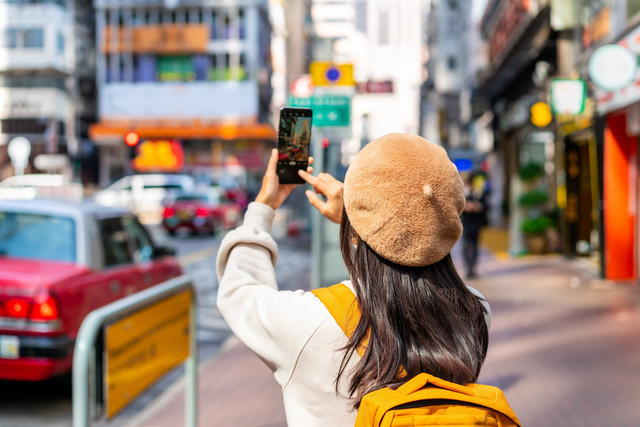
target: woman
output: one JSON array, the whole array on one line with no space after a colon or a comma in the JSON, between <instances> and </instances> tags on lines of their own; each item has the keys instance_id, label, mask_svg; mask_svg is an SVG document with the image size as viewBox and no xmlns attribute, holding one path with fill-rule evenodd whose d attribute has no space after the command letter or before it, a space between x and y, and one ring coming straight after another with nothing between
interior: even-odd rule
<instances>
[{"instance_id":1,"label":"woman","mask_svg":"<svg viewBox=\"0 0 640 427\"><path fill-rule=\"evenodd\" d=\"M344 282L354 293L362 314L354 334L349 340L316 296L304 291L278 291L274 270L278 254L276 244L269 234L275 211L294 188L290 185L280 185L276 174L277 150L272 152L260 192L248 209L242 226L231 232L223 239L217 261L219 285L218 306L235 334L271 368L283 391L287 421L290 426L353 426L360 398L369 391L403 382L398 373L402 367L409 378L422 371L459 384L476 381L485 356L489 315L488 306L480 294L463 284L451 260L450 251L462 232L459 216L464 206L463 185L458 173L443 149L417 136L392 134L369 143L359 154L347 172L344 185L326 173L315 177L303 170L299 173L316 191L307 190L310 203L329 219L341 224L341 250L351 281ZM356 353L356 347L368 332L370 341L362 358Z\"/></svg>"}]
</instances>

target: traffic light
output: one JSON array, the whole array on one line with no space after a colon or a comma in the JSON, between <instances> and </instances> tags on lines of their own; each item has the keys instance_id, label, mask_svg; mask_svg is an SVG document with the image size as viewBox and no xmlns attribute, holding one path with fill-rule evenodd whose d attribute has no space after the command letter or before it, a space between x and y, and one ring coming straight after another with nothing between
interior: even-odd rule
<instances>
[{"instance_id":1,"label":"traffic light","mask_svg":"<svg viewBox=\"0 0 640 427\"><path fill-rule=\"evenodd\" d=\"M125 144L131 147L132 147L136 146L139 142L140 141L140 137L138 133L133 131L130 131L125 134L124 138Z\"/></svg>"}]
</instances>

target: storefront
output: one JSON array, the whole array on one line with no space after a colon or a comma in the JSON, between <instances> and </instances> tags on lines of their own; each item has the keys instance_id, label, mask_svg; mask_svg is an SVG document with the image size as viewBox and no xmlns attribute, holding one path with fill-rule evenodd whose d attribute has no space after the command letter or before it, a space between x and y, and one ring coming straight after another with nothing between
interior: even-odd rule
<instances>
[{"instance_id":1,"label":"storefront","mask_svg":"<svg viewBox=\"0 0 640 427\"><path fill-rule=\"evenodd\" d=\"M558 202L562 253L569 257L580 256L592 258L595 262L601 264L601 240L600 236L601 224L600 203L602 191L602 139L597 136L593 116L595 107L592 100L588 100L587 106L582 114L572 115L556 115L556 121L558 128L557 172L558 180Z\"/></svg>"},{"instance_id":2,"label":"storefront","mask_svg":"<svg viewBox=\"0 0 640 427\"><path fill-rule=\"evenodd\" d=\"M624 61L624 57L635 58L640 54L640 27L636 27L616 44L602 47L611 51L606 56L599 52L607 60L602 62L602 68L597 62L593 67L596 71L590 70L590 76L596 85L595 96L598 113L604 122L603 141L603 192L602 196L603 210L603 230L604 272L606 278L614 280L629 280L638 281L640 277L640 251L639 196L640 182L638 178L638 148L640 132L640 70L634 60L630 62L628 81L620 80L614 82L620 87L608 86L606 79L611 73L597 73L598 69L602 70L615 65L618 60ZM592 56L599 54L597 50Z\"/></svg>"},{"instance_id":3,"label":"storefront","mask_svg":"<svg viewBox=\"0 0 640 427\"><path fill-rule=\"evenodd\" d=\"M231 180L244 187L250 187L256 179L262 175L269 150L275 146L277 134L272 125L256 123L198 126L194 123L187 126L170 126L166 125L144 126L139 124L133 128L126 126L114 126L94 125L91 129L91 139L99 142L100 152L100 183L103 187L123 175L132 173L159 172L171 173L176 172L190 173L203 182ZM125 135L132 131L140 140L132 146L125 144Z\"/></svg>"}]
</instances>

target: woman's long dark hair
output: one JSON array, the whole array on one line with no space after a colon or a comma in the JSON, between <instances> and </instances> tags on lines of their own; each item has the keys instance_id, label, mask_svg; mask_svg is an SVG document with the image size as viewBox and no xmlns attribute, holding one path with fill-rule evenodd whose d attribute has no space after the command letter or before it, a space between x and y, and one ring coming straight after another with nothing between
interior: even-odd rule
<instances>
[{"instance_id":1,"label":"woman's long dark hair","mask_svg":"<svg viewBox=\"0 0 640 427\"><path fill-rule=\"evenodd\" d=\"M361 315L359 322L347 345L336 382L336 386L345 374L350 377L349 392L358 408L361 399L366 393L388 386L394 388L417 374L425 372L452 382L464 384L476 381L485 358L488 338L488 331L484 316L486 311L478 297L469 291L457 273L450 254L440 261L426 267L408 267L396 264L381 257L356 235L343 209L340 236L341 251L354 288ZM347 372L347 364L369 330L370 334L366 350L353 371ZM402 367L406 372L406 377L400 379L398 374Z\"/></svg>"}]
</instances>

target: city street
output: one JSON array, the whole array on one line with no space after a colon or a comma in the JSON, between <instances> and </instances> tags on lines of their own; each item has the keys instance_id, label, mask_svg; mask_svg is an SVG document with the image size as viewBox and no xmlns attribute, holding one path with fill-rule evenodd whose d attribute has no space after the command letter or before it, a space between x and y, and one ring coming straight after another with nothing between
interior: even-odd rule
<instances>
[{"instance_id":1,"label":"city street","mask_svg":"<svg viewBox=\"0 0 640 427\"><path fill-rule=\"evenodd\" d=\"M214 237L181 235L170 237L157 227L151 227L152 233L157 241L175 247L184 269L192 278L197 292L198 310L198 328L197 332L199 364L204 363L217 353L230 333L216 306L217 281L214 268L217 249L222 236L218 235ZM9 427L54 426L65 427L71 425L72 402L70 376L39 383L0 381L0 427ZM302 249L286 243L282 245L281 259L278 265L279 279L284 283L299 284L301 276L308 281L309 262L308 241L302 240ZM164 377L109 422L95 421L93 425L124 426L133 417L155 400L172 384L183 375L183 368L179 366Z\"/></svg>"},{"instance_id":2,"label":"city street","mask_svg":"<svg viewBox=\"0 0 640 427\"><path fill-rule=\"evenodd\" d=\"M556 255L532 256L513 258L496 255L486 250L482 253L478 279L467 282L484 293L492 308L489 351L479 382L500 386L524 427L636 427L640 419L639 391L636 374L640 369L640 360L636 356L640 346L640 292L637 285L627 282L616 283L599 279L590 263L584 260L570 260ZM236 343L201 370L199 388L199 425L270 426L286 427L281 393L269 369L243 345ZM152 406L131 426L158 427L173 427L184 423L184 393L174 389L170 398ZM459 261L459 250L454 248L454 260Z\"/></svg>"}]
</instances>

